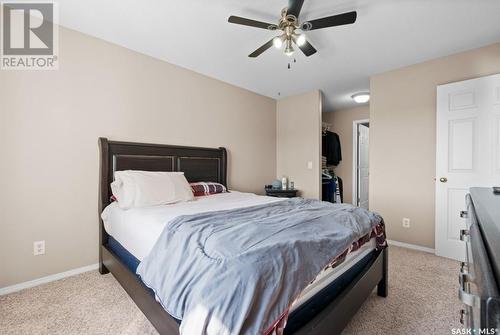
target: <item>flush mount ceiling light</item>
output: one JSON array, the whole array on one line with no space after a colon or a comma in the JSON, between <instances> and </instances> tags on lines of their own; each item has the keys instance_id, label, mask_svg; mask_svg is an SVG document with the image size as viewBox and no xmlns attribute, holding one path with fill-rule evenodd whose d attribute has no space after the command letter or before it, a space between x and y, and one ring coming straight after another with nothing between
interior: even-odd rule
<instances>
[{"instance_id":1,"label":"flush mount ceiling light","mask_svg":"<svg viewBox=\"0 0 500 335\"><path fill-rule=\"evenodd\" d=\"M359 92L361 93L357 93L351 96L354 101L359 104L367 103L370 99L370 93L368 92Z\"/></svg>"},{"instance_id":2,"label":"flush mount ceiling light","mask_svg":"<svg viewBox=\"0 0 500 335\"><path fill-rule=\"evenodd\" d=\"M237 16L230 16L228 22L236 24L259 28L279 32L280 34L263 45L248 56L253 58L257 57L273 46L284 51L287 56L293 56L294 50L293 44L297 45L300 50L308 57L318 52L307 40L304 32L313 30L345 25L352 24L356 21L357 15L355 11L339 14L308 21L303 21L299 20L299 15L303 6L304 0L288 0L288 6L281 11L280 19L277 24L274 24L258 21Z\"/></svg>"}]
</instances>

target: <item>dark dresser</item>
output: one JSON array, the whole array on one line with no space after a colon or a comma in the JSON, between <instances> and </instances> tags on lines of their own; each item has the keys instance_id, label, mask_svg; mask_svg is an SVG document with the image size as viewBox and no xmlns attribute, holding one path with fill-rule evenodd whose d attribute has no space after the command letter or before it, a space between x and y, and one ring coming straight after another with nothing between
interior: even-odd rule
<instances>
[{"instance_id":1,"label":"dark dresser","mask_svg":"<svg viewBox=\"0 0 500 335\"><path fill-rule=\"evenodd\" d=\"M491 188L472 188L466 198L467 212L461 214L467 217L467 229L461 231L460 238L466 242L467 255L466 262L461 264L459 279L460 284L459 297L463 305L461 312L461 321L466 328L471 328L474 334L496 334L495 329L500 329L500 207L500 195L494 194Z\"/></svg>"}]
</instances>

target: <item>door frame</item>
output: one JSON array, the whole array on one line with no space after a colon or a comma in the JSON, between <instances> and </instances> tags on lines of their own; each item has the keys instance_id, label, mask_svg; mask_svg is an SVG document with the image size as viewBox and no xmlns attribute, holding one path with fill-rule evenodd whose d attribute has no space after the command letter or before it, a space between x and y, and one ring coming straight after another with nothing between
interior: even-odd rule
<instances>
[{"instance_id":1,"label":"door frame","mask_svg":"<svg viewBox=\"0 0 500 335\"><path fill-rule=\"evenodd\" d=\"M358 157L359 153L358 138L359 138L358 129L360 124L370 124L370 119L361 119L359 120L354 120L353 123L353 158L352 173L353 179L352 188L352 204L355 206L359 206L358 199Z\"/></svg>"}]
</instances>

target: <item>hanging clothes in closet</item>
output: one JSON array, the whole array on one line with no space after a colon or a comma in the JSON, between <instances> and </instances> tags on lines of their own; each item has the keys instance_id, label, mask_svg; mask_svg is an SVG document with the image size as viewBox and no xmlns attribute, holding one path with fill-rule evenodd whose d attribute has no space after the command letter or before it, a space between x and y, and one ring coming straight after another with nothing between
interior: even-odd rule
<instances>
[{"instance_id":1,"label":"hanging clothes in closet","mask_svg":"<svg viewBox=\"0 0 500 335\"><path fill-rule=\"evenodd\" d=\"M322 175L322 197L323 201L335 203L343 203L343 183L341 178L337 176L328 169L324 169Z\"/></svg>"},{"instance_id":2,"label":"hanging clothes in closet","mask_svg":"<svg viewBox=\"0 0 500 335\"><path fill-rule=\"evenodd\" d=\"M340 177L336 176L334 177L335 189L336 187L334 203L343 203L343 185L342 180Z\"/></svg>"},{"instance_id":3,"label":"hanging clothes in closet","mask_svg":"<svg viewBox=\"0 0 500 335\"><path fill-rule=\"evenodd\" d=\"M336 133L327 130L322 132L322 155L326 157L326 163L329 165L333 165L337 166L342 159L340 139Z\"/></svg>"}]
</instances>

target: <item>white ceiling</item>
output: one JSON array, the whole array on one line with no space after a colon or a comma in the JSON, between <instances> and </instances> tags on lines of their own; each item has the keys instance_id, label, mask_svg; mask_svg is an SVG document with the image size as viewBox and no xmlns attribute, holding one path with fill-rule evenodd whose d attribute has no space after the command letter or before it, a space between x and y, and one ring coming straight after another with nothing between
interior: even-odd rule
<instances>
[{"instance_id":1,"label":"white ceiling","mask_svg":"<svg viewBox=\"0 0 500 335\"><path fill-rule=\"evenodd\" d=\"M255 60L246 56L276 34L270 31L226 23L229 15L237 15L273 23L277 22L281 8L286 6L287 0L251 0L244 1L220 0L59 0L60 21L62 25L247 89L270 97L277 98L321 88L325 95L324 110L330 111L353 106L350 95L369 89L369 77L374 74L493 43L500 42L500 0L340 0L336 1L306 0L301 15L302 20L313 19L352 10L358 11L358 21L353 25L307 32L308 40L318 49L318 53L308 58L299 52L295 53L296 63L288 70L289 57L272 48Z\"/></svg>"}]
</instances>

